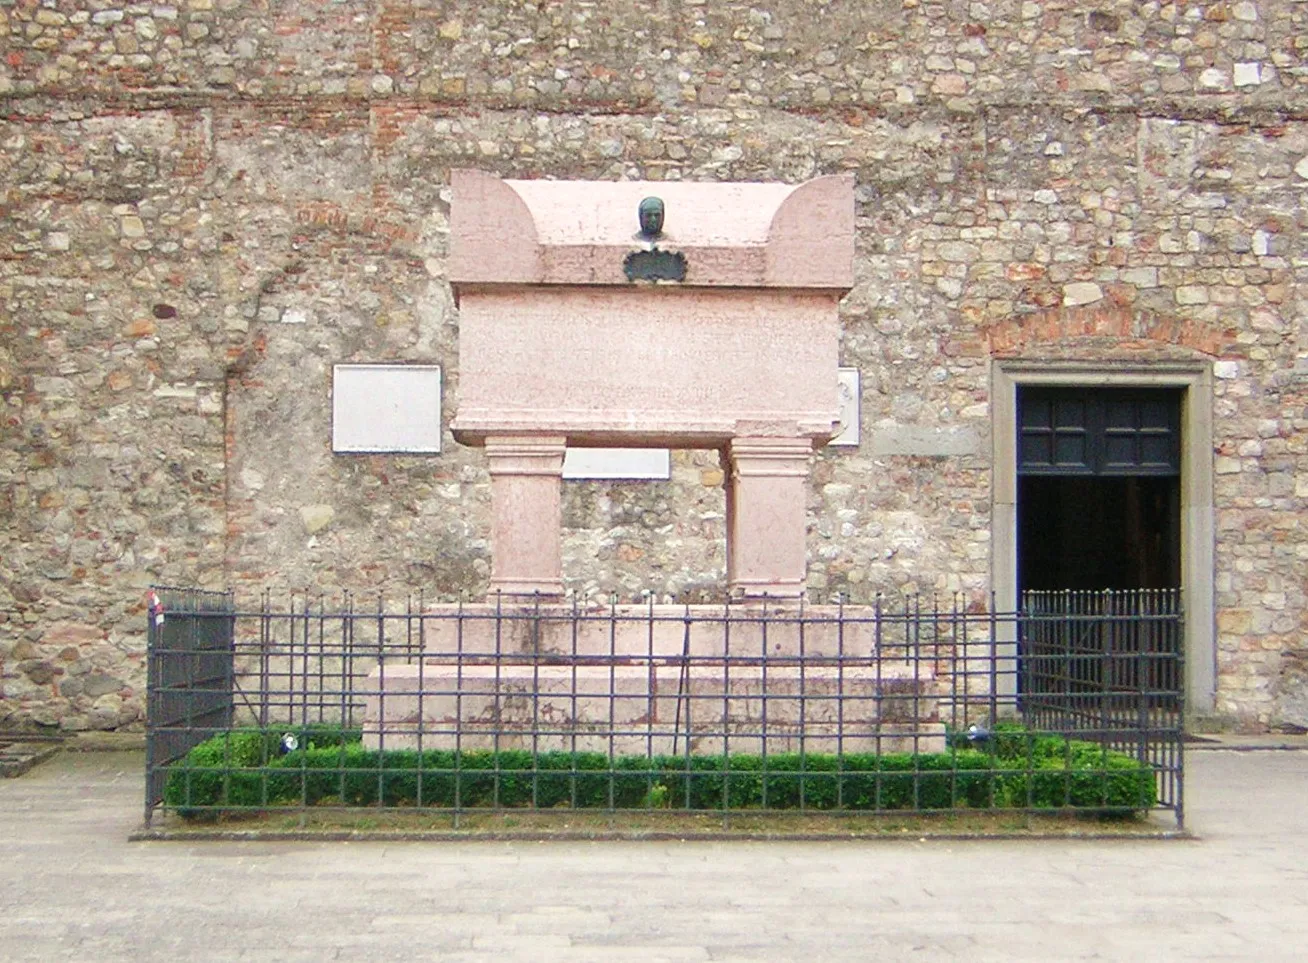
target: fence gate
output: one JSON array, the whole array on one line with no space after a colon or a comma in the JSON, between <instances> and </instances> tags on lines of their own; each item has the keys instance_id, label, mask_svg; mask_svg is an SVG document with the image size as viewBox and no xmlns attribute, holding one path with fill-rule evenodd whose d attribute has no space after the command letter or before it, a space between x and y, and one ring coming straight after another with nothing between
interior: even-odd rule
<instances>
[{"instance_id":1,"label":"fence gate","mask_svg":"<svg viewBox=\"0 0 1308 963\"><path fill-rule=\"evenodd\" d=\"M162 800L167 765L185 755L191 748L232 725L235 610L233 597L228 593L188 589L159 588L152 592L148 626L146 817L147 824L155 805Z\"/></svg>"}]
</instances>

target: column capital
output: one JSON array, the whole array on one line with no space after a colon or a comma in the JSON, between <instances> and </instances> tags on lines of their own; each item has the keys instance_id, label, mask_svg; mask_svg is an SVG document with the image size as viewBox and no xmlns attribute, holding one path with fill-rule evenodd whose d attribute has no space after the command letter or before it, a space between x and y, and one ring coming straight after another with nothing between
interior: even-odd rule
<instances>
[{"instance_id":1,"label":"column capital","mask_svg":"<svg viewBox=\"0 0 1308 963\"><path fill-rule=\"evenodd\" d=\"M731 439L727 447L733 477L752 476L777 477L808 477L808 460L813 450L812 442L806 438L766 437L739 437Z\"/></svg>"},{"instance_id":2,"label":"column capital","mask_svg":"<svg viewBox=\"0 0 1308 963\"><path fill-rule=\"evenodd\" d=\"M561 477L564 457L566 453L566 437L561 435L489 435L485 440L485 450L491 475L553 475Z\"/></svg>"}]
</instances>

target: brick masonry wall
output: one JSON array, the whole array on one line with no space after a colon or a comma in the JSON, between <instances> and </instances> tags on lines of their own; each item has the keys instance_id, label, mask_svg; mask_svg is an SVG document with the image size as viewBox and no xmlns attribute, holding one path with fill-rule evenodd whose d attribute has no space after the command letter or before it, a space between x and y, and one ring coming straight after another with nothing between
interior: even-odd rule
<instances>
[{"instance_id":1,"label":"brick masonry wall","mask_svg":"<svg viewBox=\"0 0 1308 963\"><path fill-rule=\"evenodd\" d=\"M450 168L474 166L512 177L789 180L851 170L858 179L858 283L843 307L842 363L863 370L863 446L818 453L813 467L810 583L816 595L912 591L984 594L990 583L990 359L1211 360L1215 376L1219 714L1238 726L1308 725L1306 539L1295 526L1308 494L1305 202L1308 178L1308 2L934 2L928 0L594 3L189 0L180 5L0 0L0 677L0 723L107 728L140 722L144 682L144 588L151 582L400 590L479 594L488 573L488 485L482 456L448 438L440 457L334 456L330 450L330 375L333 362L411 360L444 365L446 424L457 406L457 314L445 277ZM714 452L676 453L671 483L570 483L565 503L565 574L578 591L713 596L723 581L721 472ZM906 432L952 454L883 454Z\"/></svg>"}]
</instances>

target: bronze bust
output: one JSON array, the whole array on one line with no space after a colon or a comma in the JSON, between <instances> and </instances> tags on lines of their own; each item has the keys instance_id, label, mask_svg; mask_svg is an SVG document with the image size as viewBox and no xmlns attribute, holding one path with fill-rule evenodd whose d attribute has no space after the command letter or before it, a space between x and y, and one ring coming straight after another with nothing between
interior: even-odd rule
<instances>
[{"instance_id":1,"label":"bronze bust","mask_svg":"<svg viewBox=\"0 0 1308 963\"><path fill-rule=\"evenodd\" d=\"M665 214L665 205L661 198L651 196L643 199L639 204L638 213L641 236L647 239L653 239L659 236L662 232Z\"/></svg>"}]
</instances>

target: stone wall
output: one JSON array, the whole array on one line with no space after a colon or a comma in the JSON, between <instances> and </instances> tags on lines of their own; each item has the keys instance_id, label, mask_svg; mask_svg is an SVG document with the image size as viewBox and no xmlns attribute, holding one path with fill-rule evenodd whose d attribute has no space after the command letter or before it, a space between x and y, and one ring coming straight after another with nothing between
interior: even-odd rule
<instances>
[{"instance_id":1,"label":"stone wall","mask_svg":"<svg viewBox=\"0 0 1308 963\"><path fill-rule=\"evenodd\" d=\"M1307 725L1304 568L1308 539L1295 529L1308 489L1305 214L1308 185L1308 2L837 0L660 3L190 0L179 5L0 0L0 519L0 723L110 727L138 722L143 706L144 590L150 582L402 590L478 594L488 573L488 484L481 454L448 438L439 457L335 456L330 452L330 365L347 361L424 361L444 365L446 424L457 404L457 314L445 277L450 168L476 167L513 177L789 180L851 170L859 182L857 286L843 305L842 363L863 370L863 445L817 454L811 496L811 588L865 601L879 591L984 593L991 582L989 366L993 357L1212 361L1215 377L1219 714L1243 726ZM566 501L565 574L577 590L712 596L723 581L721 472L714 452L677 453L670 483L570 483Z\"/></svg>"}]
</instances>

